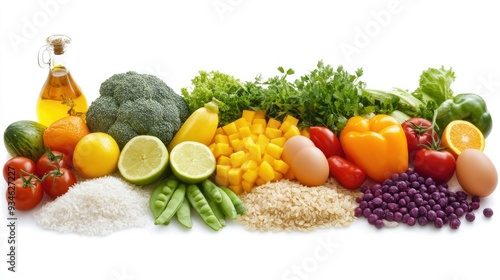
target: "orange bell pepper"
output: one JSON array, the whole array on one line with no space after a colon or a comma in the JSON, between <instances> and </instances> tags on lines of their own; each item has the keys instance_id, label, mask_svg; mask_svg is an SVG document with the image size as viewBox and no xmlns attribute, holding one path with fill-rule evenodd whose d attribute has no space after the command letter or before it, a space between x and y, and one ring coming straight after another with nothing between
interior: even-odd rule
<instances>
[{"instance_id":1,"label":"orange bell pepper","mask_svg":"<svg viewBox=\"0 0 500 280\"><path fill-rule=\"evenodd\" d=\"M371 178L376 181L381 182L388 178L395 173L403 173L408 167L408 154L406 137L402 128L398 121L393 117L383 114L379 114L369 119L359 116L351 117L340 135L340 141L347 159L351 161L361 169Z\"/></svg>"}]
</instances>

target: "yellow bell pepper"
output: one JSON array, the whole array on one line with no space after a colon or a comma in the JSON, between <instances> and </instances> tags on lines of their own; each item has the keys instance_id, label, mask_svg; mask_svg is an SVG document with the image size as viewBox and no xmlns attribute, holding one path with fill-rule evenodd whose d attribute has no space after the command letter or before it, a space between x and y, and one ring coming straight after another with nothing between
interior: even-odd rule
<instances>
[{"instance_id":1,"label":"yellow bell pepper","mask_svg":"<svg viewBox=\"0 0 500 280\"><path fill-rule=\"evenodd\" d=\"M351 117L345 127L340 134L340 142L347 159L354 163L366 173L371 178L376 181L381 182L388 178L395 173L403 173L408 167L408 154L406 137L402 128L398 121L393 117L383 114L379 114L369 119L359 116Z\"/></svg>"},{"instance_id":2,"label":"yellow bell pepper","mask_svg":"<svg viewBox=\"0 0 500 280\"><path fill-rule=\"evenodd\" d=\"M169 152L178 144L185 141L195 141L206 145L210 145L216 133L219 124L218 111L218 100L213 99L213 100L207 103L202 107L194 111L182 125L173 138L167 147Z\"/></svg>"}]
</instances>

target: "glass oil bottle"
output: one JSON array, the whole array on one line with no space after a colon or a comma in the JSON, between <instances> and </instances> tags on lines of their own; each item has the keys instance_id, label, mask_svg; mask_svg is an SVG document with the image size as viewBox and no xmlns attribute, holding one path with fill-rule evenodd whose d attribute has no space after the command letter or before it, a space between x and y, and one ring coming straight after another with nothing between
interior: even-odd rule
<instances>
[{"instance_id":1,"label":"glass oil bottle","mask_svg":"<svg viewBox=\"0 0 500 280\"><path fill-rule=\"evenodd\" d=\"M88 108L88 104L85 96L71 75L67 63L67 56L66 52L71 40L68 36L59 34L50 36L46 40L46 45L42 46L38 54L38 63L41 68L49 68L48 76L43 86L38 99L36 108L38 121L44 125L48 126L55 121L69 115L79 115L83 117Z\"/></svg>"}]
</instances>

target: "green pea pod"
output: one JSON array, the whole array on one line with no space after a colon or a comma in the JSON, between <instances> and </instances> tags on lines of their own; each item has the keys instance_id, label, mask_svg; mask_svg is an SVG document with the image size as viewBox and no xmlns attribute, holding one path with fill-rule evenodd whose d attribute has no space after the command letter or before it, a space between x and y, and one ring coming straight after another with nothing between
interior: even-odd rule
<instances>
[{"instance_id":1,"label":"green pea pod","mask_svg":"<svg viewBox=\"0 0 500 280\"><path fill-rule=\"evenodd\" d=\"M488 136L492 129L492 119L491 115L488 111L486 102L481 96L473 93L465 93L463 94L458 94L451 99L446 100L440 105L436 111L436 123L439 129L439 134L441 134L447 125L454 120L465 120L470 122L476 126L483 134L485 138Z\"/></svg>"},{"instance_id":2,"label":"green pea pod","mask_svg":"<svg viewBox=\"0 0 500 280\"><path fill-rule=\"evenodd\" d=\"M218 186L214 184L211 180L207 179L203 180L205 181L202 181L201 185L206 195L216 202L219 203L223 200L222 199Z\"/></svg>"},{"instance_id":3,"label":"green pea pod","mask_svg":"<svg viewBox=\"0 0 500 280\"><path fill-rule=\"evenodd\" d=\"M189 184L187 187L187 191L186 193L188 198L191 205L198 213L204 222L211 228L216 231L221 230L222 226L209 205L207 200L201 191L197 186L193 184Z\"/></svg>"},{"instance_id":4,"label":"green pea pod","mask_svg":"<svg viewBox=\"0 0 500 280\"><path fill-rule=\"evenodd\" d=\"M237 213L237 214L242 215L246 213L246 208L244 204L240 198L230 189L226 187L222 186L218 187L223 191L225 192L232 202L234 206Z\"/></svg>"},{"instance_id":5,"label":"green pea pod","mask_svg":"<svg viewBox=\"0 0 500 280\"><path fill-rule=\"evenodd\" d=\"M191 210L190 212L191 207L188 200L187 196L185 197L184 197L183 201L180 207L177 211L176 213L176 217L179 223L190 230L192 227Z\"/></svg>"},{"instance_id":6,"label":"green pea pod","mask_svg":"<svg viewBox=\"0 0 500 280\"><path fill-rule=\"evenodd\" d=\"M165 179L159 183L153 190L150 196L149 205L152 213L155 220L159 217L166 207L179 182L176 178L172 176Z\"/></svg>"},{"instance_id":7,"label":"green pea pod","mask_svg":"<svg viewBox=\"0 0 500 280\"><path fill-rule=\"evenodd\" d=\"M238 216L238 214L233 203L227 193L223 191L221 191L222 200L219 204L224 214L229 218L233 220L235 220Z\"/></svg>"},{"instance_id":8,"label":"green pea pod","mask_svg":"<svg viewBox=\"0 0 500 280\"><path fill-rule=\"evenodd\" d=\"M209 205L214 213L214 214L218 219L223 228L225 225L226 227L225 215L221 209L219 205L216 201L209 198L207 198Z\"/></svg>"},{"instance_id":9,"label":"green pea pod","mask_svg":"<svg viewBox=\"0 0 500 280\"><path fill-rule=\"evenodd\" d=\"M170 220L175 214L181 206L185 196L186 192L186 185L183 183L179 183L167 205L163 212L160 215L155 221L155 224L159 225L160 224L168 224Z\"/></svg>"}]
</instances>

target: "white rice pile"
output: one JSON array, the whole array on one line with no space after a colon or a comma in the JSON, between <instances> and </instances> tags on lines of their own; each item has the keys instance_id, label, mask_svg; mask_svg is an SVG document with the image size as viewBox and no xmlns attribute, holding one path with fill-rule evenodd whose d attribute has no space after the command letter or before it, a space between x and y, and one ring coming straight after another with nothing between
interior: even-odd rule
<instances>
[{"instance_id":1,"label":"white rice pile","mask_svg":"<svg viewBox=\"0 0 500 280\"><path fill-rule=\"evenodd\" d=\"M33 214L34 218L39 225L44 228L65 233L74 233L88 235L107 235L119 230L134 227L139 227L144 226L147 222L147 217L149 209L148 204L150 193L149 189L132 185L120 178L112 176L106 176L100 178L84 180L77 183L66 193L53 201L47 203Z\"/></svg>"},{"instance_id":2,"label":"white rice pile","mask_svg":"<svg viewBox=\"0 0 500 280\"><path fill-rule=\"evenodd\" d=\"M336 227L344 227L349 225L357 219L354 214L354 210L357 205L355 199L362 194L358 191L353 191L345 189L341 186L332 178L325 185L314 187L310 187L304 186L295 181L283 180L272 182L253 188L251 192L240 196L248 211L239 217L238 222L242 223L247 230L274 231L311 231L319 228Z\"/></svg>"}]
</instances>

